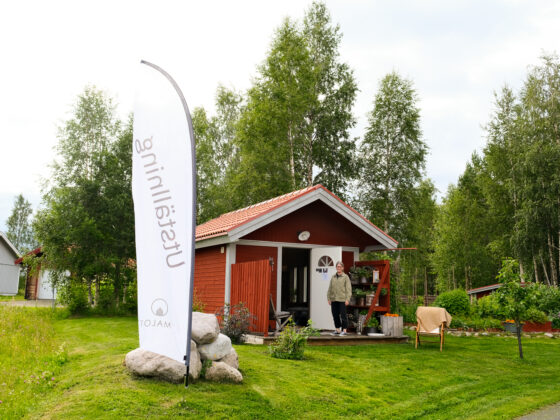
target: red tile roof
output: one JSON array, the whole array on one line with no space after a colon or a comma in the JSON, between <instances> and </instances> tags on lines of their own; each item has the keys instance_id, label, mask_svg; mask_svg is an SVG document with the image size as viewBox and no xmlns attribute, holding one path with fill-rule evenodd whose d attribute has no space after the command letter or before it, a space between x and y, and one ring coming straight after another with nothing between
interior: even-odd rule
<instances>
[{"instance_id":1,"label":"red tile roof","mask_svg":"<svg viewBox=\"0 0 560 420\"><path fill-rule=\"evenodd\" d=\"M347 204L323 186L319 184L314 186L295 191L242 209L227 213L200 225L196 229L196 234L195 236L197 241L225 235L229 232L236 228L267 213L316 190L321 189L325 191L351 210L357 215L386 236L393 240L392 238Z\"/></svg>"}]
</instances>

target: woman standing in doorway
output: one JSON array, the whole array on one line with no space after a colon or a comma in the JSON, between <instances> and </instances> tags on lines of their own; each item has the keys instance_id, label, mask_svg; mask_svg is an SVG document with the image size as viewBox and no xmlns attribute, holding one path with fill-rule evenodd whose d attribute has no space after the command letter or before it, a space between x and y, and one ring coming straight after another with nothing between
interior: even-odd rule
<instances>
[{"instance_id":1,"label":"woman standing in doorway","mask_svg":"<svg viewBox=\"0 0 560 420\"><path fill-rule=\"evenodd\" d=\"M338 335L343 336L347 334L348 320L347 318L346 307L349 303L352 293L351 283L349 277L343 272L344 264L340 261L336 263L336 272L331 278L327 294L327 299L330 306L336 330L330 335Z\"/></svg>"}]
</instances>

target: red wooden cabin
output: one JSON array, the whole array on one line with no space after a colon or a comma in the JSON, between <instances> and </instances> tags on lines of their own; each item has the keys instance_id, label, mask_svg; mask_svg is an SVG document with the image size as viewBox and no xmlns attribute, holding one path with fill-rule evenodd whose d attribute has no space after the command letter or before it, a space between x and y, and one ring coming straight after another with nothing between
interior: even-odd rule
<instances>
[{"instance_id":1,"label":"red wooden cabin","mask_svg":"<svg viewBox=\"0 0 560 420\"><path fill-rule=\"evenodd\" d=\"M195 275L194 285L197 296L204 303L206 312L214 312L226 303L235 304L243 301L257 318L256 331L267 333L269 323L269 304L271 296L277 310L290 311L297 319L304 320L311 317L314 327L321 329L332 329L333 325L326 294L330 278L335 272L335 265L338 260L344 261L346 273L358 261L360 252L393 248L397 247L397 242L320 184L281 196L246 208L231 212L198 226L196 232ZM370 314L374 311L389 312L389 294L380 298L379 291L383 285L389 291L389 265L385 262L376 262L376 267L380 272L381 283L376 298L380 306L371 305Z\"/></svg>"}]
</instances>

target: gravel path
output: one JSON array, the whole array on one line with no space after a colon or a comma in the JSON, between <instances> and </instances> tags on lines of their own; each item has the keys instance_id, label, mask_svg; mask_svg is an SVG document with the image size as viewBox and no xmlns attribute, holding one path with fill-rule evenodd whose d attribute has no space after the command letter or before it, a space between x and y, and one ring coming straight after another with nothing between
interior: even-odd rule
<instances>
[{"instance_id":1,"label":"gravel path","mask_svg":"<svg viewBox=\"0 0 560 420\"><path fill-rule=\"evenodd\" d=\"M558 403L553 405L539 410L524 416L517 419L519 420L560 420L560 403Z\"/></svg>"}]
</instances>

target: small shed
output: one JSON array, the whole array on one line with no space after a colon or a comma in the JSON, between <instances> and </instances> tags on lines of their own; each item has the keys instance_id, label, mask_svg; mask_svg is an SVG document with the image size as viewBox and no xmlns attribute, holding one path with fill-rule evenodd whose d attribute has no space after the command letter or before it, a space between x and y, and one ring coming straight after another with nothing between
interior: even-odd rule
<instances>
[{"instance_id":1,"label":"small shed","mask_svg":"<svg viewBox=\"0 0 560 420\"><path fill-rule=\"evenodd\" d=\"M335 265L338 260L344 263L346 272L359 261L359 252L396 248L396 241L322 185L315 185L238 210L223 215L198 226L196 231L195 271L194 286L196 295L204 303L206 312L214 312L224 305L244 302L259 321L255 330L266 333L268 329L270 300L277 310L289 311L300 319L312 318L314 327L321 329L334 328L326 296L330 278L336 272ZM384 288L389 289L389 265L387 261L371 262L370 266L376 269ZM371 305L370 311L389 312L389 294L385 294L381 302L377 296L377 306ZM367 265L365 261L356 265Z\"/></svg>"},{"instance_id":2,"label":"small shed","mask_svg":"<svg viewBox=\"0 0 560 420\"><path fill-rule=\"evenodd\" d=\"M493 284L467 290L467 294L469 295L471 302L472 304L472 302L481 298L485 296L489 295L502 286L502 285L503 284L499 283L497 284Z\"/></svg>"},{"instance_id":3,"label":"small shed","mask_svg":"<svg viewBox=\"0 0 560 420\"><path fill-rule=\"evenodd\" d=\"M33 272L28 271L26 279L25 295L25 299L30 300L41 300L45 299L52 300L57 298L56 288L51 285L49 278L50 271L39 264L36 270ZM24 255L26 256L30 255L40 257L43 255L42 248L38 247ZM22 257L15 261L16 264L23 264L23 257Z\"/></svg>"},{"instance_id":4,"label":"small shed","mask_svg":"<svg viewBox=\"0 0 560 420\"><path fill-rule=\"evenodd\" d=\"M19 282L20 266L14 263L14 260L20 257L19 252L4 233L0 231L0 295L7 296L13 296L17 295Z\"/></svg>"}]
</instances>

